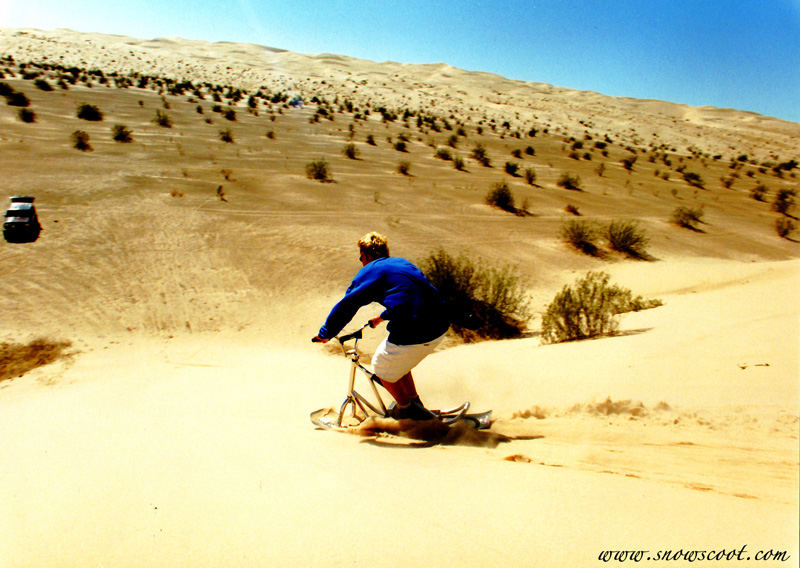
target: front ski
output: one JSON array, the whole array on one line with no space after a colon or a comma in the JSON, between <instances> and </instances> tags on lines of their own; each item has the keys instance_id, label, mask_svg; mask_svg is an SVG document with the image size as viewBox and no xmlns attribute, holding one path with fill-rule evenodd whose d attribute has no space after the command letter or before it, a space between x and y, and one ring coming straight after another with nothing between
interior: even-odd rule
<instances>
[{"instance_id":1,"label":"front ski","mask_svg":"<svg viewBox=\"0 0 800 568\"><path fill-rule=\"evenodd\" d=\"M475 428L483 430L490 428L492 411L491 410L479 413L466 413L469 407L469 403L465 403L453 409L438 411L433 411L445 425L451 425L461 420L472 422ZM338 425L338 414L331 409L324 408L313 412L310 415L311 422L317 427L328 430L342 431L345 432L353 429L351 427Z\"/></svg>"}]
</instances>

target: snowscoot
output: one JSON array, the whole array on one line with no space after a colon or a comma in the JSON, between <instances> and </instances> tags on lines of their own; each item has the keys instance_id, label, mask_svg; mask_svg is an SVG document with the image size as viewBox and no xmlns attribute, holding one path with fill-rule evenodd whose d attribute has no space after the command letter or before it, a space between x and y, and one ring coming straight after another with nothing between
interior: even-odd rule
<instances>
[{"instance_id":1,"label":"snowscoot","mask_svg":"<svg viewBox=\"0 0 800 568\"><path fill-rule=\"evenodd\" d=\"M344 355L350 362L349 382L346 396L337 414L326 408L312 412L310 416L312 423L323 429L344 431L357 426L370 417L388 417L391 405L387 408L377 388L378 379L371 370L360 363L360 354L358 350L358 342L363 336L363 330L367 327L374 327L370 321L352 333L336 337ZM471 404L467 401L452 409L430 411L445 425L452 425L459 421L469 421L476 429L488 429L491 424L491 410L479 413L467 413ZM372 402L355 389L358 369L364 374L375 398ZM352 340L352 346L345 345Z\"/></svg>"}]
</instances>

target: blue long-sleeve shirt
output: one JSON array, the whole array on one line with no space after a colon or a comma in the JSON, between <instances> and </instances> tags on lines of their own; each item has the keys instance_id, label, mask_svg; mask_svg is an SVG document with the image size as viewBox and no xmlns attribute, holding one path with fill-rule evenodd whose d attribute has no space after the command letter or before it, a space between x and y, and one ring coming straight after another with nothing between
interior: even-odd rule
<instances>
[{"instance_id":1,"label":"blue long-sleeve shirt","mask_svg":"<svg viewBox=\"0 0 800 568\"><path fill-rule=\"evenodd\" d=\"M409 261L398 257L384 257L372 261L363 267L356 275L343 298L332 309L324 325L320 328L319 337L328 339L336 336L361 307L373 302L380 303L385 309L379 317L388 321L389 341L398 345L409 345L423 343L433 340L446 332L449 326L446 307L438 292L428 281L420 270Z\"/></svg>"}]
</instances>

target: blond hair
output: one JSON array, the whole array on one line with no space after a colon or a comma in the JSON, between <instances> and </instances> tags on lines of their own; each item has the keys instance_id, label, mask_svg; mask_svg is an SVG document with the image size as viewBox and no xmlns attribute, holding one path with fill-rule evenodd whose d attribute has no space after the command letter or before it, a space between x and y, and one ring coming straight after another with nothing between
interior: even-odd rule
<instances>
[{"instance_id":1,"label":"blond hair","mask_svg":"<svg viewBox=\"0 0 800 568\"><path fill-rule=\"evenodd\" d=\"M389 256L388 239L383 235L373 231L366 234L358 241L359 250L373 260Z\"/></svg>"}]
</instances>

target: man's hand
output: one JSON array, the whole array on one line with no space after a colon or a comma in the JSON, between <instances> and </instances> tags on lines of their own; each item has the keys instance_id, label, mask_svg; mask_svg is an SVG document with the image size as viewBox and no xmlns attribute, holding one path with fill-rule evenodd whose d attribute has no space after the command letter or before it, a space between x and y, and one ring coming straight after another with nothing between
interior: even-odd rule
<instances>
[{"instance_id":1,"label":"man's hand","mask_svg":"<svg viewBox=\"0 0 800 568\"><path fill-rule=\"evenodd\" d=\"M376 317L369 320L370 327L374 329L375 328L381 323L385 321L379 316Z\"/></svg>"},{"instance_id":2,"label":"man's hand","mask_svg":"<svg viewBox=\"0 0 800 568\"><path fill-rule=\"evenodd\" d=\"M320 337L318 334L317 336L313 337L311 341L315 343L322 343L324 344L328 342L329 340L330 339Z\"/></svg>"}]
</instances>

